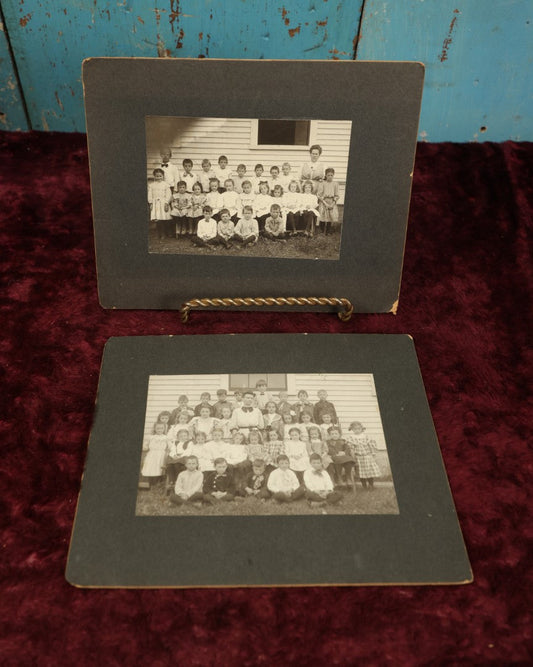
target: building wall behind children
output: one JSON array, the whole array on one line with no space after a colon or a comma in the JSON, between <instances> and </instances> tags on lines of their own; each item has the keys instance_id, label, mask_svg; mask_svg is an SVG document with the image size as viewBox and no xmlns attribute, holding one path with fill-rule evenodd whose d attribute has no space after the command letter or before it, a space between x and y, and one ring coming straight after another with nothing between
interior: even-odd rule
<instances>
[{"instance_id":1,"label":"building wall behind children","mask_svg":"<svg viewBox=\"0 0 533 667\"><path fill-rule=\"evenodd\" d=\"M309 146L271 147L253 147L253 119L215 118L188 118L158 117L156 122L152 117L147 120L147 178L151 180L153 169L160 165L160 147L169 146L172 150L172 162L181 168L184 158L190 158L193 162L193 171L201 171L201 163L204 158L210 159L213 168L218 166L217 160L220 155L227 155L229 162L229 167L233 172L241 162L246 165L247 175L254 176L254 168L257 163L263 164L265 177L270 177L270 167L276 165L281 169L282 162L289 162L291 166L291 174L298 180L302 164L309 161ZM335 171L335 178L340 184L340 198L339 203L343 204L351 129L351 121L316 120L310 144L318 144L324 149L320 159L324 167L333 167Z\"/></svg>"}]
</instances>

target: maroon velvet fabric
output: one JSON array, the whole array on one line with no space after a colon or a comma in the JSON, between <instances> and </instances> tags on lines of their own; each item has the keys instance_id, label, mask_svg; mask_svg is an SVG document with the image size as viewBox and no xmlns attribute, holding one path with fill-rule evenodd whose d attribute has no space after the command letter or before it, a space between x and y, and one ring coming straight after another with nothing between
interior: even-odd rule
<instances>
[{"instance_id":1,"label":"maroon velvet fabric","mask_svg":"<svg viewBox=\"0 0 533 667\"><path fill-rule=\"evenodd\" d=\"M531 542L533 530L527 499L532 470L528 447L531 442L531 308L532 274L529 240L533 207L533 144L419 144L400 302L398 315L364 315L344 325L332 313L192 313L189 325L181 325L177 312L104 311L97 299L85 135L1 133L0 138L1 356L2 366L0 496L1 538L0 653L2 664L208 665L303 664L527 664L531 658ZM92 417L103 345L110 335L226 333L230 332L359 332L410 333L415 340L426 388L475 578L474 584L464 586L193 590L77 590L65 582L64 569Z\"/></svg>"}]
</instances>

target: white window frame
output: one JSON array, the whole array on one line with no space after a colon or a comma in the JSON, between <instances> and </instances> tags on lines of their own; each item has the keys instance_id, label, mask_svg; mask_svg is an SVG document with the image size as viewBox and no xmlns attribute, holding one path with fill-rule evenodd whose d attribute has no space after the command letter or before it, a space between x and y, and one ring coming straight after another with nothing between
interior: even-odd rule
<instances>
[{"instance_id":1,"label":"white window frame","mask_svg":"<svg viewBox=\"0 0 533 667\"><path fill-rule=\"evenodd\" d=\"M252 119L251 124L250 149L254 150L269 151L283 151L308 152L311 145L317 143L317 120L301 118L296 119ZM258 144L258 126L259 120L285 120L308 121L310 122L309 134L309 143L306 145L297 145L284 144L280 145L264 144Z\"/></svg>"},{"instance_id":2,"label":"white window frame","mask_svg":"<svg viewBox=\"0 0 533 667\"><path fill-rule=\"evenodd\" d=\"M289 395L296 394L296 387L294 374L286 374L287 382L287 392ZM220 387L224 389L230 393L229 386L230 384L229 380L230 374L220 374Z\"/></svg>"}]
</instances>

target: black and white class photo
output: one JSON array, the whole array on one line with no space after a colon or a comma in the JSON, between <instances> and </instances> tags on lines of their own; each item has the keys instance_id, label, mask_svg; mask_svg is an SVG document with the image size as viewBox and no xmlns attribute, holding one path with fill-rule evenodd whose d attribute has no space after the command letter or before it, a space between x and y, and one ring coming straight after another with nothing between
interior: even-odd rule
<instances>
[{"instance_id":1,"label":"black and white class photo","mask_svg":"<svg viewBox=\"0 0 533 667\"><path fill-rule=\"evenodd\" d=\"M219 515L399 514L373 374L240 373L236 374L154 375L149 376L144 434L135 447L140 460L136 515Z\"/></svg>"},{"instance_id":2,"label":"black and white class photo","mask_svg":"<svg viewBox=\"0 0 533 667\"><path fill-rule=\"evenodd\" d=\"M148 246L150 253L185 254L339 260L343 225L348 219L344 207L352 122L348 120L271 119L147 116L145 120L148 194L147 199Z\"/></svg>"}]
</instances>

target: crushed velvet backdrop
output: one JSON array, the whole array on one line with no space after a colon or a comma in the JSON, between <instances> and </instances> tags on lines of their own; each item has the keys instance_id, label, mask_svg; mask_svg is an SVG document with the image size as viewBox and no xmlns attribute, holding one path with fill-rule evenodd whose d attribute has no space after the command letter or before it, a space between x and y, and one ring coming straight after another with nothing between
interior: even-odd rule
<instances>
[{"instance_id":1,"label":"crushed velvet backdrop","mask_svg":"<svg viewBox=\"0 0 533 667\"><path fill-rule=\"evenodd\" d=\"M0 567L0 658L3 664L201 665L310 664L524 664L532 660L531 591L533 587L530 550L533 531L527 495L531 480L531 396L528 378L531 365L531 235L533 204L533 144L419 144L401 295L398 315L364 315L344 325L333 314L225 313L193 312L189 325L182 325L176 312L103 311L97 299L85 135L0 133L1 360ZM230 332L409 332L414 338L431 407L474 574L474 584L463 586L201 590L84 590L72 588L64 579L65 563L92 417L103 345L110 335L226 333Z\"/></svg>"}]
</instances>

